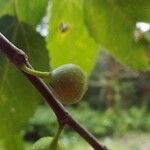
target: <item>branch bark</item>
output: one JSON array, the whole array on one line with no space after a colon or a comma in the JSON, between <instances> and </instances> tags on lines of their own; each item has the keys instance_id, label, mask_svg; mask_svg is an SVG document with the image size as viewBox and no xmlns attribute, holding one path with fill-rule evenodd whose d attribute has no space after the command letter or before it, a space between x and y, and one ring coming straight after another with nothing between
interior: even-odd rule
<instances>
[{"instance_id":1,"label":"branch bark","mask_svg":"<svg viewBox=\"0 0 150 150\"><path fill-rule=\"evenodd\" d=\"M44 99L47 103L52 109L57 117L58 121L61 126L67 125L71 127L73 129L82 137L96 150L106 150L107 148L99 143L97 139L89 132L79 123L75 120L72 117L69 113L64 107L54 96L50 90L47 86L41 79L23 72L22 70L23 73L26 77L34 86L44 98ZM24 64L28 65L28 67L32 68L32 67L28 61L27 55L20 49L18 48L14 45L0 33L0 50L9 58L10 62L11 62L18 68Z\"/></svg>"}]
</instances>

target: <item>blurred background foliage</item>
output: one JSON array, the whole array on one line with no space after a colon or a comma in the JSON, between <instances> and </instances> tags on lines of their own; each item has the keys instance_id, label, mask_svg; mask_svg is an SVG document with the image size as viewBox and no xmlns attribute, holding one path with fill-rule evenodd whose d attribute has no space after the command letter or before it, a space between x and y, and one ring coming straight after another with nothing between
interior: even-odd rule
<instances>
[{"instance_id":1,"label":"blurred background foliage","mask_svg":"<svg viewBox=\"0 0 150 150\"><path fill-rule=\"evenodd\" d=\"M66 63L74 63L79 65L86 71L89 78L88 89L81 103L70 106L65 106L71 114L102 142L113 150L122 150L128 146L128 150L148 150L149 146L150 130L150 66L149 62L150 54L150 8L150 0L125 1L121 0L37 0L0 0L0 31L12 42L17 46L25 51L29 57L29 60L36 69L45 71L56 67ZM0 146L0 150L30 150L32 143L44 136L52 136L55 134L57 123L56 117L40 96L31 85L9 62L0 51ZM70 128L66 127L62 140L66 146L66 150L69 150L70 145L74 149L82 150L84 149L91 150L90 146L75 133Z\"/></svg>"}]
</instances>

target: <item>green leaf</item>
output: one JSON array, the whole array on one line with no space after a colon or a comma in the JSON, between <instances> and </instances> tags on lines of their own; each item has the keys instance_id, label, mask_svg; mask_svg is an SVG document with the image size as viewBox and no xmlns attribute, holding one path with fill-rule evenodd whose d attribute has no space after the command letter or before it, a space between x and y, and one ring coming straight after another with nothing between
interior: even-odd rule
<instances>
[{"instance_id":1,"label":"green leaf","mask_svg":"<svg viewBox=\"0 0 150 150\"><path fill-rule=\"evenodd\" d=\"M46 10L48 2L48 0L17 0L0 0L0 16L7 14L9 14L13 15L17 17L19 21L22 21L28 24L33 26L34 27L40 22L42 17L46 14Z\"/></svg>"},{"instance_id":2,"label":"green leaf","mask_svg":"<svg viewBox=\"0 0 150 150\"><path fill-rule=\"evenodd\" d=\"M109 50L112 54L116 56L120 62L125 64L129 66L134 69L145 70L149 69L149 60L146 49L144 44L140 42L136 42L134 39L134 32L136 24L139 21L143 21L147 22L150 21L150 17L149 12L150 1L145 0L147 1L137 0L138 1L129 0L123 1L125 0L86 0L88 1L84 1L84 12L85 22L91 34L96 41L97 43L101 44L102 48Z\"/></svg>"},{"instance_id":3,"label":"green leaf","mask_svg":"<svg viewBox=\"0 0 150 150\"><path fill-rule=\"evenodd\" d=\"M34 26L38 24L43 16L46 14L46 10L48 2L48 0L37 0L39 1L35 0L16 0L16 4L15 7L17 14L18 17L20 21L23 21L29 24Z\"/></svg>"},{"instance_id":4,"label":"green leaf","mask_svg":"<svg viewBox=\"0 0 150 150\"><path fill-rule=\"evenodd\" d=\"M14 9L13 5L14 7L14 1L12 0L0 0L0 17L4 15L9 14L9 15L13 14L13 9L14 11L13 7Z\"/></svg>"},{"instance_id":5,"label":"green leaf","mask_svg":"<svg viewBox=\"0 0 150 150\"><path fill-rule=\"evenodd\" d=\"M9 138L10 135L16 135L20 130L26 123L33 113L38 105L41 98L37 91L34 88L29 82L23 75L20 71L19 71L12 65L10 63L6 57L0 51L0 137L5 138ZM17 22L17 20L12 17L6 16L0 19L0 32L1 32L11 41L17 46L25 51L29 57L29 59L31 63L34 67L39 69L42 70L48 70L49 66L48 65L49 61L46 48L45 47L45 42L43 38L31 28L28 26Z\"/></svg>"},{"instance_id":6,"label":"green leaf","mask_svg":"<svg viewBox=\"0 0 150 150\"><path fill-rule=\"evenodd\" d=\"M13 135L9 135L9 137L4 141L5 149L6 150L24 150L25 148L25 144L21 136L17 134Z\"/></svg>"},{"instance_id":7,"label":"green leaf","mask_svg":"<svg viewBox=\"0 0 150 150\"><path fill-rule=\"evenodd\" d=\"M98 48L95 42L90 36L88 31L84 23L83 16L83 8L82 1L80 0L53 0L51 6L50 13L49 34L47 39L47 43L50 57L52 57L52 62L51 62L53 67L57 67L63 64L70 63L78 64L79 65L89 73L90 73L95 63L97 54L98 52Z\"/></svg>"}]
</instances>

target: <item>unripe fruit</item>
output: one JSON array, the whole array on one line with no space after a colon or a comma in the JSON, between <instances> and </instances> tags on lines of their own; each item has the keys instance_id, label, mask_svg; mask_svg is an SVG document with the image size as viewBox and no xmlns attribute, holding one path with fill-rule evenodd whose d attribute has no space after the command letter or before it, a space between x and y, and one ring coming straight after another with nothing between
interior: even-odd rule
<instances>
[{"instance_id":1,"label":"unripe fruit","mask_svg":"<svg viewBox=\"0 0 150 150\"><path fill-rule=\"evenodd\" d=\"M59 142L54 145L53 143L52 145L53 138L51 137L44 137L40 139L36 142L34 144L32 148L32 150L65 150L63 148L63 144Z\"/></svg>"},{"instance_id":2,"label":"unripe fruit","mask_svg":"<svg viewBox=\"0 0 150 150\"><path fill-rule=\"evenodd\" d=\"M26 65L22 66L22 70L29 74L40 77L44 79L48 82L48 84L54 95L61 103L66 104L72 104L77 102L80 101L84 94L87 88L87 78L85 74L82 69L78 66L73 64L65 64L67 65L63 65L57 68L51 72L42 72L30 69Z\"/></svg>"},{"instance_id":3,"label":"unripe fruit","mask_svg":"<svg viewBox=\"0 0 150 150\"><path fill-rule=\"evenodd\" d=\"M61 103L68 104L72 104L77 102L80 101L84 94L87 88L87 79L85 74L79 66L72 64L65 64L67 65L63 65L57 68L51 72L51 79L49 83L52 88L52 90L55 96Z\"/></svg>"}]
</instances>

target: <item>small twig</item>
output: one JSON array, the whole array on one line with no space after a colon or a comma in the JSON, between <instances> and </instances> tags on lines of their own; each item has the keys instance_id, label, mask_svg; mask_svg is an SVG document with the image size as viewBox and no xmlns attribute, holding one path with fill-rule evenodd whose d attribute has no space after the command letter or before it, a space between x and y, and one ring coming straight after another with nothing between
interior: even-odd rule
<instances>
[{"instance_id":1,"label":"small twig","mask_svg":"<svg viewBox=\"0 0 150 150\"><path fill-rule=\"evenodd\" d=\"M53 110L57 117L59 124L63 126L66 125L70 126L72 128L82 137L96 150L106 150L107 148L99 143L95 137L90 133L82 126L76 121L72 118L72 117L66 110L60 102L55 98L50 90L47 86L41 79L31 75L27 74L23 72L24 74L30 81L39 92L45 99L45 100L48 104ZM27 56L23 51L19 49L15 46L9 41L0 33L0 50L9 58L10 62L11 62L18 68L24 64L25 64L29 67L32 68L28 61Z\"/></svg>"}]
</instances>

